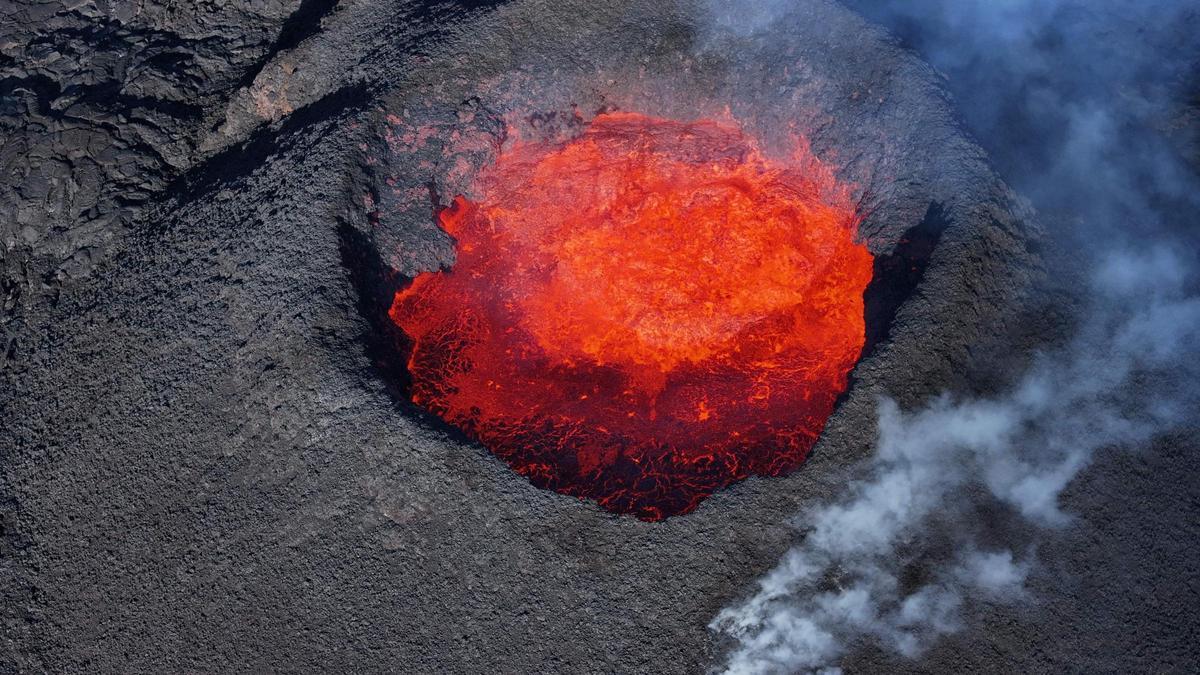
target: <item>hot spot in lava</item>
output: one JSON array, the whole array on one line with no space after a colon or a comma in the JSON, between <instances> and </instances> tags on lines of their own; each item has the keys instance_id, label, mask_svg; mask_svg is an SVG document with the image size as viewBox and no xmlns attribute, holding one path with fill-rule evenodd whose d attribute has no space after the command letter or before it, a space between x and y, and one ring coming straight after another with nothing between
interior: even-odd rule
<instances>
[{"instance_id":1,"label":"hot spot in lava","mask_svg":"<svg viewBox=\"0 0 1200 675\"><path fill-rule=\"evenodd\" d=\"M776 476L798 468L813 447L862 350L865 336L863 293L872 277L872 256L856 238L858 218L847 188L811 153L801 137L786 159L767 157L735 122L681 122L631 113L598 115L579 136L565 143L515 142L476 177L476 201L460 197L438 215L441 226L455 238L457 259L452 269L420 275L396 294L389 316L411 341L408 363L411 401L470 435L538 486L597 501L603 508L652 520L689 512L714 491L753 474Z\"/></svg>"}]
</instances>

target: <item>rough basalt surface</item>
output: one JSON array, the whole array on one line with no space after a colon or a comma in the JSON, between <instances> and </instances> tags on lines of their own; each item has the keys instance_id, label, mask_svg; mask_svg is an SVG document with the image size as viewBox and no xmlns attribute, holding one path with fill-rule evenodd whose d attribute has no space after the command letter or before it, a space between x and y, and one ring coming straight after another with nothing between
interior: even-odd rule
<instances>
[{"instance_id":1,"label":"rough basalt surface","mask_svg":"<svg viewBox=\"0 0 1200 675\"><path fill-rule=\"evenodd\" d=\"M1071 312L1043 272L1042 235L958 124L934 72L865 21L831 1L804 0L770 43L687 2L515 2L491 8L379 0L214 3L104 2L9 2L0 31L2 307L0 341L0 671L393 670L403 672L700 672L718 662L723 646L705 626L722 606L743 596L798 535L788 522L806 503L837 493L849 469L871 453L875 398L886 393L911 406L944 389L996 386L1038 344L1060 338ZM922 279L898 304L804 469L784 478L746 480L716 495L688 516L650 524L532 486L493 456L416 410L398 395L395 357L383 313L397 279L453 262L451 241L436 227L432 209L467 191L472 170L491 150L436 134L425 146L388 147L397 124L460 131L507 110L559 111L613 106L686 117L726 102L769 132L801 122L820 154L860 187L873 252L886 256L911 228L937 219L940 235ZM1167 590L1153 580L1196 578L1189 556L1160 548L1194 540L1195 526L1177 520L1196 504L1195 486L1171 468L1187 456L1175 451L1120 459L1121 491L1134 495L1168 489L1162 508L1102 509L1115 485L1103 468L1088 474L1069 498L1087 516L1060 546L1057 565L1089 566L1118 586L1056 588L1053 568L1036 582L1047 594L1039 609L989 607L920 665L865 651L847 666L869 670L914 667L955 672L1003 663L1018 671L1061 670L1110 658L1118 670L1171 668L1193 649L1153 622L1133 636L1111 628L1196 593L1195 586ZM1179 536L1145 539L1152 526L1177 529ZM1070 266L1056 263L1054 278L1070 280Z\"/></svg>"}]
</instances>

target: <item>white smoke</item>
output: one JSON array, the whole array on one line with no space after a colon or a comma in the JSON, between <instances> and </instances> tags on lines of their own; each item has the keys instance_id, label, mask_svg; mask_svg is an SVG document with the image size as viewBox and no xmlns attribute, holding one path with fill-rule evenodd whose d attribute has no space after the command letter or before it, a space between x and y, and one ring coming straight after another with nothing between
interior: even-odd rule
<instances>
[{"instance_id":1,"label":"white smoke","mask_svg":"<svg viewBox=\"0 0 1200 675\"><path fill-rule=\"evenodd\" d=\"M1142 255L1111 256L1101 267L1095 281L1097 308L1072 345L1043 356L1009 395L991 399L956 401L945 395L916 413L903 414L892 400L880 401L878 453L860 480L850 485L844 498L811 510L802 520L809 526L804 538L760 584L758 592L742 604L723 610L710 626L739 640L726 665L728 674L831 670L848 649L866 639L913 658L937 637L960 629L960 608L972 598L1003 602L1021 599L1032 562L1030 552L983 548L973 528L939 522L965 512L982 492L1037 528L1055 528L1070 522L1057 501L1064 488L1102 447L1138 445L1182 422L1191 407L1168 382L1190 383L1197 373L1188 361L1200 348L1200 298L1186 294L1185 265L1165 249ZM937 538L947 538L951 555L940 561L924 561L927 578L915 584L903 579L908 563ZM1138 377L1156 375L1155 387L1138 387Z\"/></svg>"},{"instance_id":2,"label":"white smoke","mask_svg":"<svg viewBox=\"0 0 1200 675\"><path fill-rule=\"evenodd\" d=\"M877 454L838 500L799 514L802 538L746 601L721 611L709 626L735 639L724 668L728 673L836 672L839 661L857 647L871 643L914 658L941 636L961 629L970 605L1027 600L1026 578L1035 571L1038 538L1072 523L1059 501L1068 484L1105 448L1137 448L1160 434L1195 423L1200 377L1200 300L1196 296L1196 213L1200 213L1200 181L1162 134L1163 116L1178 108L1199 52L1200 8L1184 0L1147 0L1143 3L1093 2L1086 0L932 0L920 3L880 0L843 0L871 18L889 25L943 73L967 125L984 142L1003 175L1039 207L1081 223L1056 233L1096 271L1081 295L1091 302L1071 343L1037 358L1032 368L1004 396L967 400L943 396L908 414L888 399L879 403ZM714 1L714 24L765 36L795 5L788 0L759 0L754 11ZM998 534L979 523L983 511L1016 526Z\"/></svg>"}]
</instances>

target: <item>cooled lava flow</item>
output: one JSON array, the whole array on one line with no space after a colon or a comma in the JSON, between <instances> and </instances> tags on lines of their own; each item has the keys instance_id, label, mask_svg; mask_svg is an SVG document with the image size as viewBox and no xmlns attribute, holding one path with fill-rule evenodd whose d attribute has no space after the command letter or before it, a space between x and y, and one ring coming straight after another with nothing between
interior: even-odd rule
<instances>
[{"instance_id":1,"label":"cooled lava flow","mask_svg":"<svg viewBox=\"0 0 1200 675\"><path fill-rule=\"evenodd\" d=\"M457 240L457 261L450 271L423 274L397 293L389 315L410 339L411 400L479 441L538 486L597 501L603 508L652 520L687 513L713 492L752 473L775 477L801 465L830 415L864 344L863 292L872 275L872 256L856 239L857 217L847 190L799 139L789 159L768 159L734 122L682 122L629 113L608 113L596 117L582 135L566 143L516 143L477 177L478 202L459 197L439 214L440 225Z\"/></svg>"}]
</instances>

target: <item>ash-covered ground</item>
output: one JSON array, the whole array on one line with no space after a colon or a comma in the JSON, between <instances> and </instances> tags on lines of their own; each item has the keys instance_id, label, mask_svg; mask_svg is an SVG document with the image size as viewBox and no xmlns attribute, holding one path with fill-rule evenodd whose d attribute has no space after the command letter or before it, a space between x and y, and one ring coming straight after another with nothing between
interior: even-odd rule
<instances>
[{"instance_id":1,"label":"ash-covered ground","mask_svg":"<svg viewBox=\"0 0 1200 675\"><path fill-rule=\"evenodd\" d=\"M913 408L945 389L969 396L1002 390L1040 350L1066 342L1078 320L1084 273L1072 248L1005 184L959 119L942 75L885 30L832 0L802 0L765 40L754 16L715 19L709 2L516 2L485 6L382 0L276 0L225 5L17 0L0 9L0 165L0 293L0 587L3 597L0 668L7 672L305 670L432 672L702 672L721 665L730 642L707 627L720 610L746 596L798 537L792 518L811 504L838 496L855 467L872 453L879 395ZM687 516L650 524L532 486L483 449L415 410L400 393L383 312L395 279L449 263L452 244L434 225L433 208L468 190L471 167L487 161L495 119L560 120L573 105L588 116L608 106L679 118L730 110L768 140L796 121L859 192L872 251L884 259L915 226L940 232L920 283L886 302L885 322L808 464L789 477L747 480L715 495ZM1075 522L1039 545L1030 603L972 605L963 629L914 661L863 643L841 664L849 672L1189 671L1197 662L1199 491L1191 437L1179 432L1137 452L1104 452L1064 494ZM988 511L991 538L1020 542L1007 513ZM386 140L408 127L436 130L424 146Z\"/></svg>"}]
</instances>

